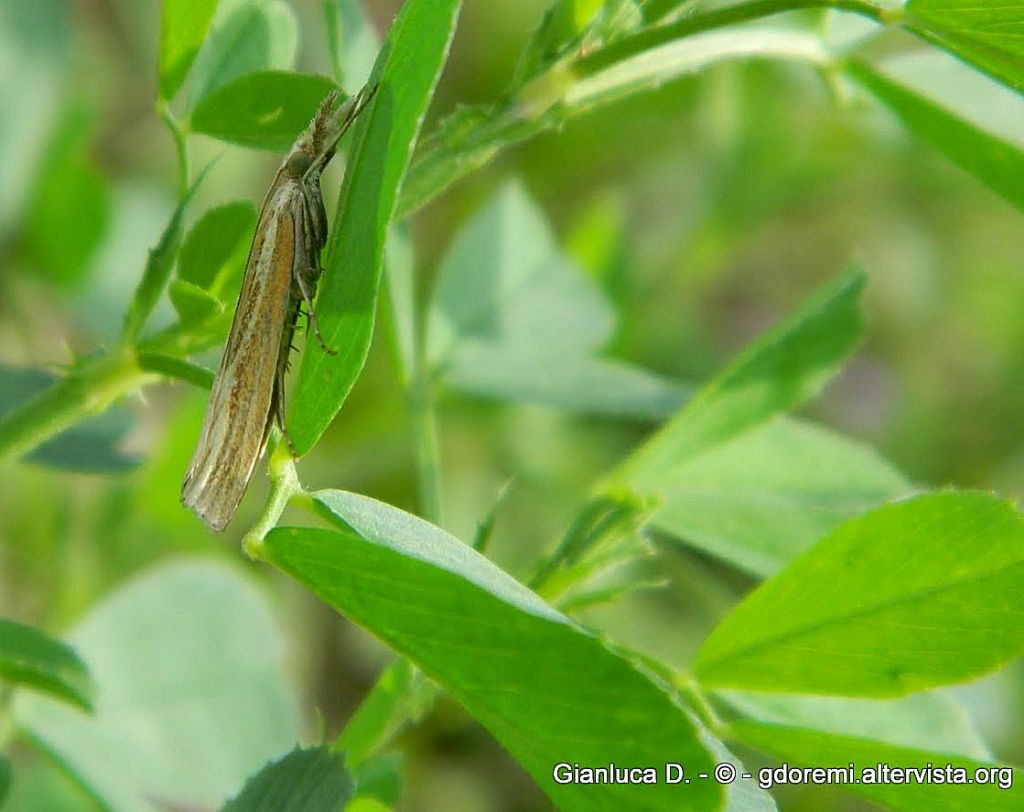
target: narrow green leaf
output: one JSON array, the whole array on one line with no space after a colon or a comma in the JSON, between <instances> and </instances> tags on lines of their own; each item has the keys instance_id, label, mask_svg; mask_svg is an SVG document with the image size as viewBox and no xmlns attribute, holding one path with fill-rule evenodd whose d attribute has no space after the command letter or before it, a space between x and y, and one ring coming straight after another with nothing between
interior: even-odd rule
<instances>
[{"instance_id":1,"label":"narrow green leaf","mask_svg":"<svg viewBox=\"0 0 1024 812\"><path fill-rule=\"evenodd\" d=\"M0 679L54 696L85 710L92 710L91 696L92 688L86 667L72 648L32 627L0 618Z\"/></svg>"},{"instance_id":2,"label":"narrow green leaf","mask_svg":"<svg viewBox=\"0 0 1024 812\"><path fill-rule=\"evenodd\" d=\"M257 212L249 201L235 201L207 210L193 226L185 237L178 260L177 277L212 293L223 301L235 298L256 222ZM234 279L238 284L232 285Z\"/></svg>"},{"instance_id":3,"label":"narrow green leaf","mask_svg":"<svg viewBox=\"0 0 1024 812\"><path fill-rule=\"evenodd\" d=\"M352 780L345 767L345 756L324 746L303 749L298 746L288 754L269 763L248 780L238 795L224 805L223 812L340 812L352 796L354 788Z\"/></svg>"},{"instance_id":4,"label":"narrow green leaf","mask_svg":"<svg viewBox=\"0 0 1024 812\"><path fill-rule=\"evenodd\" d=\"M752 593L720 623L700 648L694 668L701 681L717 687L854 696L898 696L924 689L964 681L992 671L1024 651L1024 626L1018 620L1024 609L1024 520L1011 503L980 492L940 492L885 506L847 522Z\"/></svg>"},{"instance_id":5,"label":"narrow green leaf","mask_svg":"<svg viewBox=\"0 0 1024 812\"><path fill-rule=\"evenodd\" d=\"M193 130L227 142L275 152L286 152L309 123L323 99L335 86L331 80L320 76L279 71L261 71L240 76L212 91L196 107L191 120Z\"/></svg>"},{"instance_id":6,"label":"narrow green leaf","mask_svg":"<svg viewBox=\"0 0 1024 812\"><path fill-rule=\"evenodd\" d=\"M709 810L718 808L723 791L716 783L693 783L684 789L662 783L650 786L557 784L552 777L553 764L564 761L590 765L662 765L668 754L694 772L712 769L703 735L668 687L644 668L576 625L476 552L438 528L397 509L355 494L327 490L313 495L326 516L338 526L337 530L277 528L267 536L265 554L271 563L297 579L340 612L371 631L408 658L461 702L524 766L560 809L674 809Z\"/></svg>"},{"instance_id":7,"label":"narrow green leaf","mask_svg":"<svg viewBox=\"0 0 1024 812\"><path fill-rule=\"evenodd\" d=\"M988 762L993 757L964 710L951 696L941 693L919 693L895 700L860 699L726 691L715 694L748 721L809 730L941 753L957 755Z\"/></svg>"},{"instance_id":8,"label":"narrow green leaf","mask_svg":"<svg viewBox=\"0 0 1024 812\"><path fill-rule=\"evenodd\" d=\"M1024 148L989 132L950 109L907 86L894 81L861 61L845 65L849 74L895 113L909 131L941 152L954 163L980 180L1019 208L1024 208Z\"/></svg>"},{"instance_id":9,"label":"narrow green leaf","mask_svg":"<svg viewBox=\"0 0 1024 812\"><path fill-rule=\"evenodd\" d=\"M255 767L292 747L300 735L298 705L285 670L285 643L279 623L260 588L231 567L208 561L181 561L154 568L109 595L78 623L68 637L87 663L98 687L94 715L89 718L40 696L18 695L11 712L15 722L35 743L74 774L106 808L121 810L215 808L242 785Z\"/></svg>"},{"instance_id":10,"label":"narrow green leaf","mask_svg":"<svg viewBox=\"0 0 1024 812\"><path fill-rule=\"evenodd\" d=\"M706 453L675 466L660 483L661 503L651 520L656 528L759 577L770 576L846 519L910 491L911 485L892 465L871 448L816 425L781 416Z\"/></svg>"},{"instance_id":11,"label":"narrow green leaf","mask_svg":"<svg viewBox=\"0 0 1024 812\"><path fill-rule=\"evenodd\" d=\"M115 406L101 414L76 423L33 450L25 459L30 462L61 470L89 473L112 473L125 471L136 467L140 461L137 457L120 452L119 446L133 426L132 414L125 408ZM8 367L0 363L0 419L23 407L30 408L33 400L39 398L35 405L46 403L42 408L59 407L63 394L73 398L83 393L65 391L69 388L68 379L61 379L45 370Z\"/></svg>"},{"instance_id":12,"label":"narrow green leaf","mask_svg":"<svg viewBox=\"0 0 1024 812\"><path fill-rule=\"evenodd\" d=\"M772 417L794 407L816 394L856 344L862 331L859 297L866 277L853 268L817 292L782 323L756 341L691 399L679 414L639 448L612 475L612 479L646 494L660 494L664 481L678 466L724 443Z\"/></svg>"},{"instance_id":13,"label":"narrow green leaf","mask_svg":"<svg viewBox=\"0 0 1024 812\"><path fill-rule=\"evenodd\" d=\"M316 346L308 347L303 355L289 410L288 430L297 454L308 453L341 407L364 365L372 336L377 292L387 231L397 196L427 107L447 55L460 4L458 0L408 0L395 19L374 68L373 80L378 86L375 98L353 127L349 164L340 194L336 217L330 235L325 268L315 309L325 341L338 355L329 356Z\"/></svg>"},{"instance_id":14,"label":"narrow green leaf","mask_svg":"<svg viewBox=\"0 0 1024 812\"><path fill-rule=\"evenodd\" d=\"M896 812L972 812L979 809L988 812L1007 812L1024 810L1024 793L1021 789L1021 774L1011 767L978 761L962 757L862 740L857 738L777 725L740 721L730 727L731 738L774 756L790 766L821 767L847 767L852 763L859 782L842 784L839 788L873 800ZM922 784L911 779L906 783L884 782L880 766L924 770L928 776ZM975 770L983 767L997 767L996 783L982 783L975 779ZM870 781L861 771L867 769L874 770L874 780ZM943 778L935 780L940 771ZM1013 789L1005 787L1012 782Z\"/></svg>"},{"instance_id":15,"label":"narrow green leaf","mask_svg":"<svg viewBox=\"0 0 1024 812\"><path fill-rule=\"evenodd\" d=\"M289 70L294 66L298 43L298 25L294 11L285 0L239 0L223 20L218 19L200 51L192 71L188 108L192 109L213 91L235 78L248 73L266 70Z\"/></svg>"},{"instance_id":16,"label":"narrow green leaf","mask_svg":"<svg viewBox=\"0 0 1024 812\"><path fill-rule=\"evenodd\" d=\"M196 179L184 198L180 200L156 246L150 250L141 280L134 293L133 299L126 314L122 332L122 341L127 344L134 343L139 337L147 320L169 281L177 256L182 237L184 214L196 191L201 184L209 168L208 166Z\"/></svg>"},{"instance_id":17,"label":"narrow green leaf","mask_svg":"<svg viewBox=\"0 0 1024 812\"><path fill-rule=\"evenodd\" d=\"M1017 90L1024 92L1024 3L1019 0L1001 0L991 3L972 0L909 0L905 8L907 22L930 40Z\"/></svg>"},{"instance_id":18,"label":"narrow green leaf","mask_svg":"<svg viewBox=\"0 0 1024 812\"><path fill-rule=\"evenodd\" d=\"M205 38L219 0L163 0L159 53L159 91L162 98L169 100L174 97L184 80Z\"/></svg>"}]
</instances>

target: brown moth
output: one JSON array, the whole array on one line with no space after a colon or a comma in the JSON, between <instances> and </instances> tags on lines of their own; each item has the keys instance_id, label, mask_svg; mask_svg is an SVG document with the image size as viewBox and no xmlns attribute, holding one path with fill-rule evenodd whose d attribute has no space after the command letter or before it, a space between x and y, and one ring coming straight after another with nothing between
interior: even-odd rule
<instances>
[{"instance_id":1,"label":"brown moth","mask_svg":"<svg viewBox=\"0 0 1024 812\"><path fill-rule=\"evenodd\" d=\"M300 135L282 163L263 202L227 342L212 388L199 439L184 479L181 500L213 531L222 531L236 511L275 422L284 430L284 382L295 325L303 304L308 324L324 351L334 354L323 342L312 306L320 273L320 253L327 240L327 220L320 187L321 172L334 155L338 141L372 97L376 87L348 98L335 110L337 93L327 95L307 129Z\"/></svg>"}]
</instances>

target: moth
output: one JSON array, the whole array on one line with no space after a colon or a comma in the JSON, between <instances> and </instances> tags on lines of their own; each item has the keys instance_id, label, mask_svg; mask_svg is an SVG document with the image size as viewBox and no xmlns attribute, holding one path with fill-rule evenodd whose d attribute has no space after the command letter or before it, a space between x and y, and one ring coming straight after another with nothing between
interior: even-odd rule
<instances>
[{"instance_id":1,"label":"moth","mask_svg":"<svg viewBox=\"0 0 1024 812\"><path fill-rule=\"evenodd\" d=\"M244 494L275 422L285 431L284 381L298 317L304 304L308 332L312 332L325 352L335 354L323 341L312 305L321 271L320 254L327 241L327 221L320 185L321 172L332 158L341 137L372 98L377 87L363 90L337 106L337 93L328 93L307 129L298 138L283 161L262 204L226 346L213 383L198 443L184 479L180 500L212 530L220 532L231 520Z\"/></svg>"}]
</instances>

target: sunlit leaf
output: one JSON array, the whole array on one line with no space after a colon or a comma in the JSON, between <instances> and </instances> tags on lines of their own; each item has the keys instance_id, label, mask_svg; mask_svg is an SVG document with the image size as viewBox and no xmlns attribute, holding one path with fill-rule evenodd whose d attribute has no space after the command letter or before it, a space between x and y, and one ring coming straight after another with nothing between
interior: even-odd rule
<instances>
[{"instance_id":1,"label":"sunlit leaf","mask_svg":"<svg viewBox=\"0 0 1024 812\"><path fill-rule=\"evenodd\" d=\"M354 125L349 148L349 162L327 248L325 265L315 309L326 344L338 351L332 356L313 346L304 353L295 385L287 427L297 454L308 452L341 407L364 365L372 335L377 293L386 237L398 193L427 107L446 58L460 4L457 0L408 0L394 20L374 69L372 81L377 84L376 96Z\"/></svg>"},{"instance_id":2,"label":"sunlit leaf","mask_svg":"<svg viewBox=\"0 0 1024 812\"><path fill-rule=\"evenodd\" d=\"M336 530L277 528L267 537L265 553L271 563L290 574L339 611L373 632L457 698L520 762L561 809L679 808L678 788L662 784L646 786L557 784L552 780L552 766L562 760L591 764L660 764L668 753L694 771L710 771L711 759L690 716L659 679L572 622L476 552L433 525L380 502L351 493L327 490L314 496ZM692 810L717 809L722 789L712 782L689 785L686 801Z\"/></svg>"},{"instance_id":3,"label":"sunlit leaf","mask_svg":"<svg viewBox=\"0 0 1024 812\"><path fill-rule=\"evenodd\" d=\"M238 77L210 92L197 106L192 117L192 127L197 132L239 145L277 152L287 152L299 134L307 127L327 93L336 88L331 80L320 76L279 71L262 71Z\"/></svg>"},{"instance_id":4,"label":"sunlit leaf","mask_svg":"<svg viewBox=\"0 0 1024 812\"><path fill-rule=\"evenodd\" d=\"M938 492L885 506L843 524L751 594L720 623L702 645L694 666L699 679L716 687L853 696L899 696L923 689L960 682L991 672L1024 651L1024 627L1017 620L1024 609L1024 520L1011 503L980 492Z\"/></svg>"},{"instance_id":5,"label":"sunlit leaf","mask_svg":"<svg viewBox=\"0 0 1024 812\"><path fill-rule=\"evenodd\" d=\"M190 230L184 239L178 260L177 277L210 292L222 300L233 299L237 291L256 220L256 210L249 201L237 201L219 206L206 211Z\"/></svg>"},{"instance_id":6,"label":"sunlit leaf","mask_svg":"<svg viewBox=\"0 0 1024 812\"><path fill-rule=\"evenodd\" d=\"M165 99L173 98L184 80L203 42L217 6L218 0L163 0L159 53L160 95Z\"/></svg>"}]
</instances>

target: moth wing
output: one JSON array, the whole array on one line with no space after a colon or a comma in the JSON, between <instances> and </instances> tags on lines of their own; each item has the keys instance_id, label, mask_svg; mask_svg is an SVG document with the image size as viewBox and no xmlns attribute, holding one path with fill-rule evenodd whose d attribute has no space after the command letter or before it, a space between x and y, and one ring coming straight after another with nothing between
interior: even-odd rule
<instances>
[{"instance_id":1,"label":"moth wing","mask_svg":"<svg viewBox=\"0 0 1024 812\"><path fill-rule=\"evenodd\" d=\"M182 504L194 511L213 531L223 530L235 513L263 449L266 427L271 408L282 338L288 314L296 249L295 207L303 204L302 192L294 182L286 181L277 185L263 207L250 252L238 302L223 355L211 392L198 443L183 483Z\"/></svg>"}]
</instances>

